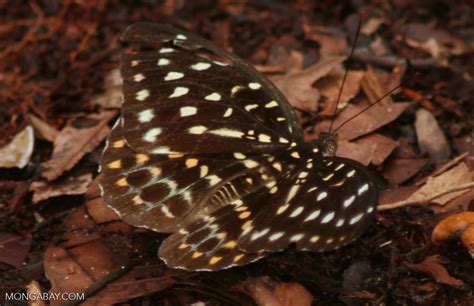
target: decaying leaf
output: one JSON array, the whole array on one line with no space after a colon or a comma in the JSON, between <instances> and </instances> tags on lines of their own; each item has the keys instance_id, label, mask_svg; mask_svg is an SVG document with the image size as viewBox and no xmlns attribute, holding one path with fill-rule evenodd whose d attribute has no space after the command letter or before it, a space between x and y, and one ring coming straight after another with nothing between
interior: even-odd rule
<instances>
[{"instance_id":1,"label":"decaying leaf","mask_svg":"<svg viewBox=\"0 0 474 306\"><path fill-rule=\"evenodd\" d=\"M6 263L17 268L20 268L25 260L30 249L32 238L30 234L26 234L22 235L21 234L4 232L0 232L0 262Z\"/></svg>"},{"instance_id":2,"label":"decaying leaf","mask_svg":"<svg viewBox=\"0 0 474 306\"><path fill-rule=\"evenodd\" d=\"M397 157L392 160L388 161L384 167L383 175L391 184L396 185L400 184L406 181L411 178L415 175L428 163L428 159L424 158L409 158Z\"/></svg>"},{"instance_id":3,"label":"decaying leaf","mask_svg":"<svg viewBox=\"0 0 474 306\"><path fill-rule=\"evenodd\" d=\"M34 146L34 135L32 126L28 126L15 136L12 141L0 149L0 168L12 168L14 167L21 168L25 167L28 163L32 154Z\"/></svg>"},{"instance_id":4,"label":"decaying leaf","mask_svg":"<svg viewBox=\"0 0 474 306\"><path fill-rule=\"evenodd\" d=\"M415 127L417 135L418 143L421 152L426 152L436 161L448 159L451 154L451 151L447 139L437 122L436 118L432 114L432 113L424 109L419 109L416 113L416 118Z\"/></svg>"},{"instance_id":5,"label":"decaying leaf","mask_svg":"<svg viewBox=\"0 0 474 306\"><path fill-rule=\"evenodd\" d=\"M256 278L251 278L245 281L242 285L242 290L253 298L257 305L262 306L291 306L296 305L300 306L311 305L313 300L312 295L302 286L296 283L277 283L266 277L260 277Z\"/></svg>"},{"instance_id":6,"label":"decaying leaf","mask_svg":"<svg viewBox=\"0 0 474 306\"><path fill-rule=\"evenodd\" d=\"M338 142L338 148L336 154L338 156L354 159L365 165L371 163L375 165L381 165L384 161L397 146L397 142L389 138L377 133L373 133L352 142L344 141Z\"/></svg>"},{"instance_id":7,"label":"decaying leaf","mask_svg":"<svg viewBox=\"0 0 474 306\"><path fill-rule=\"evenodd\" d=\"M431 195L439 193L441 191L454 187L472 182L472 174L465 163L460 163L460 164L440 175L436 177L429 178L425 184L406 200L409 201L416 201L421 203L425 202L427 198L431 197ZM469 191L469 189L452 192L432 200L429 202L442 205L459 196Z\"/></svg>"},{"instance_id":8,"label":"decaying leaf","mask_svg":"<svg viewBox=\"0 0 474 306\"><path fill-rule=\"evenodd\" d=\"M445 259L438 255L434 255L426 258L421 262L416 264L414 263L404 263L409 269L425 273L431 276L435 280L440 283L456 287L461 287L465 285L462 281L451 276L447 270L444 265L448 263Z\"/></svg>"},{"instance_id":9,"label":"decaying leaf","mask_svg":"<svg viewBox=\"0 0 474 306\"><path fill-rule=\"evenodd\" d=\"M433 230L431 240L436 244L440 244L448 239L452 239L458 236L460 236L463 244L474 259L474 212L467 211L453 215L452 215L443 220L439 223L436 226Z\"/></svg>"},{"instance_id":10,"label":"decaying leaf","mask_svg":"<svg viewBox=\"0 0 474 306\"><path fill-rule=\"evenodd\" d=\"M338 140L350 140L368 134L389 123L396 119L411 103L401 102L399 103L395 103L389 106L376 105L364 112L344 126L338 131ZM363 108L363 106L349 104L334 121L334 128L337 127L348 119L360 112ZM313 128L314 134L318 135L322 132L326 132L329 130L330 120L324 120Z\"/></svg>"},{"instance_id":11,"label":"decaying leaf","mask_svg":"<svg viewBox=\"0 0 474 306\"><path fill-rule=\"evenodd\" d=\"M364 92L368 98L372 103L376 101L382 97L387 93L387 88L384 88L380 81L380 78L371 66L369 66L361 82L362 88ZM380 104L388 106L393 104L393 100L390 95L383 98Z\"/></svg>"},{"instance_id":12,"label":"decaying leaf","mask_svg":"<svg viewBox=\"0 0 474 306\"><path fill-rule=\"evenodd\" d=\"M115 116L116 112L112 111L109 111L98 114L94 114L77 118L72 122L60 131L54 142L54 148L52 156L50 160L41 165L46 169L41 175L50 181L56 179L66 171L71 169L84 155L92 151L109 133L110 129L107 124Z\"/></svg>"},{"instance_id":13,"label":"decaying leaf","mask_svg":"<svg viewBox=\"0 0 474 306\"><path fill-rule=\"evenodd\" d=\"M57 136L59 132L54 128L39 118L29 113L28 117L31 123L40 136L45 139L51 142L55 142L54 141Z\"/></svg>"},{"instance_id":14,"label":"decaying leaf","mask_svg":"<svg viewBox=\"0 0 474 306\"><path fill-rule=\"evenodd\" d=\"M75 177L72 176L61 178L58 180L53 182L43 181L39 181L33 182L30 186L30 191L34 192L32 201L35 203L54 197L65 195L79 195L83 194L87 191L89 186L92 181L92 174L85 174Z\"/></svg>"},{"instance_id":15,"label":"decaying leaf","mask_svg":"<svg viewBox=\"0 0 474 306\"><path fill-rule=\"evenodd\" d=\"M285 75L273 77L272 80L275 84L285 95L293 107L297 107L310 112L316 111L317 106L317 102L319 99L319 91L311 85L324 76L325 76L335 67L346 59L346 57L338 56L333 56L320 60L319 62L312 66L302 70L301 66L294 69L289 70Z\"/></svg>"}]
</instances>

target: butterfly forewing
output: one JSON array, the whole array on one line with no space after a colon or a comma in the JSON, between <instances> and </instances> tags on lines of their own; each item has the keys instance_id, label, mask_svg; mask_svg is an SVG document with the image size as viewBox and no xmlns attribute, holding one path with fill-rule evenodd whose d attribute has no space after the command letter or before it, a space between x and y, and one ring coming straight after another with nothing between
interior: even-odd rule
<instances>
[{"instance_id":1,"label":"butterfly forewing","mask_svg":"<svg viewBox=\"0 0 474 306\"><path fill-rule=\"evenodd\" d=\"M374 211L377 200L377 192L366 168L354 161L335 157L323 157L321 146L304 142L301 129L289 104L273 84L246 63L228 52L197 36L167 26L139 23L128 28L122 38L124 45L121 64L124 98L121 117L112 130L101 160L102 173L100 182L105 200L126 222L133 225L171 234L160 247L159 254L169 266L191 270L217 270L248 263L293 244L300 250L322 251L336 248L353 240L360 235Z\"/></svg>"},{"instance_id":2,"label":"butterfly forewing","mask_svg":"<svg viewBox=\"0 0 474 306\"><path fill-rule=\"evenodd\" d=\"M127 142L136 150L145 151L156 154L175 152L187 153L254 152L270 152L290 146L290 141L302 141L302 131L296 123L296 117L281 93L264 77L229 53L204 40L183 32L164 26L142 23L131 26L121 39L127 46L122 58L121 71L124 83L124 101L122 110L123 122L123 135ZM203 55L210 53L214 55L214 60ZM208 52L203 54L201 50Z\"/></svg>"}]
</instances>

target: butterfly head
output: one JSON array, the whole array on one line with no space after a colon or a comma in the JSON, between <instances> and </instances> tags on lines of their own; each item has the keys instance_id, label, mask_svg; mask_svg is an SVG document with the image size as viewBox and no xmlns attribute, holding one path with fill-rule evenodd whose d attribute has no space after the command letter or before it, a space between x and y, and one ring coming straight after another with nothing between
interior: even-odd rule
<instances>
[{"instance_id":1,"label":"butterfly head","mask_svg":"<svg viewBox=\"0 0 474 306\"><path fill-rule=\"evenodd\" d=\"M337 134L333 134L325 132L323 132L318 136L320 137L316 140L316 144L319 148L324 156L334 156L337 150Z\"/></svg>"}]
</instances>

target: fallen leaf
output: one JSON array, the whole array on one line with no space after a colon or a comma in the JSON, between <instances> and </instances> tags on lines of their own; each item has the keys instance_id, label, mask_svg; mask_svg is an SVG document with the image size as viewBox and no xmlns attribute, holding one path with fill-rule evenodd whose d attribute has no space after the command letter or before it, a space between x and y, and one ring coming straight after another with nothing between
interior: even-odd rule
<instances>
[{"instance_id":1,"label":"fallen leaf","mask_svg":"<svg viewBox=\"0 0 474 306\"><path fill-rule=\"evenodd\" d=\"M374 18L369 18L361 27L360 32L363 34L368 36L371 35L376 32L381 25L385 22L385 18L379 17L372 17Z\"/></svg>"},{"instance_id":2,"label":"fallen leaf","mask_svg":"<svg viewBox=\"0 0 474 306\"><path fill-rule=\"evenodd\" d=\"M354 98L359 93L362 79L364 78L365 72L363 71L350 71L348 72L346 81L343 88L342 83L345 72L343 69L339 70L334 69L330 74L316 81L315 86L319 91L321 95L325 98L325 109L318 114L323 115L334 115L336 111L336 107L337 99L341 90L342 89L337 112L345 108L350 100Z\"/></svg>"},{"instance_id":3,"label":"fallen leaf","mask_svg":"<svg viewBox=\"0 0 474 306\"><path fill-rule=\"evenodd\" d=\"M37 281L33 280L28 285L27 284L25 289L28 295L33 296L40 296L44 293L43 292L40 285ZM33 300L29 300L28 306L46 306L45 300L41 299L35 299Z\"/></svg>"},{"instance_id":4,"label":"fallen leaf","mask_svg":"<svg viewBox=\"0 0 474 306\"><path fill-rule=\"evenodd\" d=\"M411 103L402 102L400 103L395 103L389 106L375 105L369 109L362 113L345 125L337 132L339 140L350 140L368 134L389 123L396 119ZM349 104L338 116L335 120L333 125L335 129L365 108L361 105L355 105ZM313 133L318 135L322 132L328 132L331 120L324 120L313 128Z\"/></svg>"},{"instance_id":5,"label":"fallen leaf","mask_svg":"<svg viewBox=\"0 0 474 306\"><path fill-rule=\"evenodd\" d=\"M28 163L32 154L34 146L34 135L32 126L28 126L20 132L6 145L0 149L0 168L12 168L14 167L21 168L25 167Z\"/></svg>"},{"instance_id":6,"label":"fallen leaf","mask_svg":"<svg viewBox=\"0 0 474 306\"><path fill-rule=\"evenodd\" d=\"M360 138L352 142L344 141L338 141L338 148L336 154L338 156L354 159L367 166L370 163L377 165L381 165L384 161L397 146L397 142L389 138L377 133L372 133L365 137Z\"/></svg>"},{"instance_id":7,"label":"fallen leaf","mask_svg":"<svg viewBox=\"0 0 474 306\"><path fill-rule=\"evenodd\" d=\"M373 103L382 97L387 93L387 89L383 86L380 80L380 76L375 72L371 66L369 66L361 82L362 88L371 103ZM388 95L381 100L379 104L382 105L389 106L394 103L392 98Z\"/></svg>"},{"instance_id":8,"label":"fallen leaf","mask_svg":"<svg viewBox=\"0 0 474 306\"><path fill-rule=\"evenodd\" d=\"M54 128L39 118L29 113L28 117L32 125L41 137L51 142L55 142L54 141L57 136L59 132Z\"/></svg>"},{"instance_id":9,"label":"fallen leaf","mask_svg":"<svg viewBox=\"0 0 474 306\"><path fill-rule=\"evenodd\" d=\"M406 262L403 264L410 269L415 271L422 272L432 277L436 281L443 284L453 286L458 288L464 286L464 284L462 281L451 276L443 264L447 264L447 260L438 255L434 255L426 258L420 263L410 263Z\"/></svg>"},{"instance_id":10,"label":"fallen leaf","mask_svg":"<svg viewBox=\"0 0 474 306\"><path fill-rule=\"evenodd\" d=\"M84 155L92 151L109 133L110 129L107 124L115 115L116 111L108 111L98 114L94 114L77 118L72 122L60 131L54 142L54 148L52 156L50 160L41 165L45 169L41 175L49 181L56 179L66 171L71 169Z\"/></svg>"},{"instance_id":11,"label":"fallen leaf","mask_svg":"<svg viewBox=\"0 0 474 306\"><path fill-rule=\"evenodd\" d=\"M430 156L430 157L436 161L448 159L451 154L450 147L445 135L438 124L436 118L428 111L424 109L419 109L416 113L416 117L415 126L418 142L419 147L421 152L427 152Z\"/></svg>"},{"instance_id":12,"label":"fallen leaf","mask_svg":"<svg viewBox=\"0 0 474 306\"><path fill-rule=\"evenodd\" d=\"M288 70L286 74L282 76L274 76L272 80L278 88L282 91L289 101L292 106L311 112L317 111L317 103L320 95L318 90L311 85L324 76L326 76L332 69L345 60L345 57L339 56L337 57L328 57L319 61L319 62L312 66L302 70L301 67L296 67Z\"/></svg>"},{"instance_id":13,"label":"fallen leaf","mask_svg":"<svg viewBox=\"0 0 474 306\"><path fill-rule=\"evenodd\" d=\"M305 34L305 38L317 42L319 45L319 54L323 57L338 54L342 54L348 47L346 36L343 32L336 28L317 26L312 26L306 20L303 24L303 29Z\"/></svg>"},{"instance_id":14,"label":"fallen leaf","mask_svg":"<svg viewBox=\"0 0 474 306\"><path fill-rule=\"evenodd\" d=\"M89 186L92 181L92 174L84 174L80 176L75 177L71 176L62 178L53 182L42 181L38 181L34 182L30 185L30 191L34 192L32 201L35 203L54 197L65 195L81 195L87 192Z\"/></svg>"},{"instance_id":15,"label":"fallen leaf","mask_svg":"<svg viewBox=\"0 0 474 306\"><path fill-rule=\"evenodd\" d=\"M260 277L256 278L250 278L243 282L242 287L243 291L253 298L257 305L262 306L291 306L296 305L300 306L311 305L313 300L312 295L302 286L296 283L277 283L266 277Z\"/></svg>"},{"instance_id":16,"label":"fallen leaf","mask_svg":"<svg viewBox=\"0 0 474 306\"><path fill-rule=\"evenodd\" d=\"M382 175L393 185L397 185L402 183L406 181L415 175L428 163L428 159L420 158L408 158L396 157L385 164L384 169Z\"/></svg>"},{"instance_id":17,"label":"fallen leaf","mask_svg":"<svg viewBox=\"0 0 474 306\"><path fill-rule=\"evenodd\" d=\"M4 232L0 232L0 262L6 263L16 268L22 267L23 263L27 256L31 246L32 238L30 234L26 234L22 235L14 233Z\"/></svg>"},{"instance_id":18,"label":"fallen leaf","mask_svg":"<svg viewBox=\"0 0 474 306\"><path fill-rule=\"evenodd\" d=\"M450 187L454 187L472 182L472 174L465 163L461 163L442 174L428 179L425 185L424 185L406 200L409 201L413 201L424 202L426 198L438 193L441 191L449 189ZM443 205L455 198L469 191L469 189L452 192L432 200L429 202Z\"/></svg>"}]
</instances>

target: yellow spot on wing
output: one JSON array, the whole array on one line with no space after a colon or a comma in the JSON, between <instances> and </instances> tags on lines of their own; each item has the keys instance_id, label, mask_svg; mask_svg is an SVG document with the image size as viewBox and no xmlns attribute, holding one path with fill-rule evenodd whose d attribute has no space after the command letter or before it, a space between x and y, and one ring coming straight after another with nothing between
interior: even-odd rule
<instances>
[{"instance_id":1,"label":"yellow spot on wing","mask_svg":"<svg viewBox=\"0 0 474 306\"><path fill-rule=\"evenodd\" d=\"M117 169L121 168L122 164L121 166L121 160L117 160L112 162L107 165L109 167L107 168L113 169Z\"/></svg>"},{"instance_id":2,"label":"yellow spot on wing","mask_svg":"<svg viewBox=\"0 0 474 306\"><path fill-rule=\"evenodd\" d=\"M195 259L203 255L203 253L201 252L196 251L192 254L192 258Z\"/></svg>"},{"instance_id":3,"label":"yellow spot on wing","mask_svg":"<svg viewBox=\"0 0 474 306\"><path fill-rule=\"evenodd\" d=\"M246 211L242 213L239 215L240 220L241 219L245 219L247 218L252 214L248 211Z\"/></svg>"},{"instance_id":4,"label":"yellow spot on wing","mask_svg":"<svg viewBox=\"0 0 474 306\"><path fill-rule=\"evenodd\" d=\"M242 227L242 230L244 230L250 226L252 222L252 220L250 220L246 222L242 225L241 229Z\"/></svg>"},{"instance_id":5,"label":"yellow spot on wing","mask_svg":"<svg viewBox=\"0 0 474 306\"><path fill-rule=\"evenodd\" d=\"M236 262L238 262L241 258L242 260L242 256L243 258L245 254L240 254L235 256L233 261Z\"/></svg>"},{"instance_id":6,"label":"yellow spot on wing","mask_svg":"<svg viewBox=\"0 0 474 306\"><path fill-rule=\"evenodd\" d=\"M150 169L149 167L149 171L153 176L157 176L161 175L161 168L157 167L151 167Z\"/></svg>"},{"instance_id":7,"label":"yellow spot on wing","mask_svg":"<svg viewBox=\"0 0 474 306\"><path fill-rule=\"evenodd\" d=\"M148 161L149 160L149 156L145 154L138 153L135 157L136 157L136 162L140 164L142 164Z\"/></svg>"},{"instance_id":8,"label":"yellow spot on wing","mask_svg":"<svg viewBox=\"0 0 474 306\"><path fill-rule=\"evenodd\" d=\"M127 179L124 177L116 181L116 185L120 187L128 186Z\"/></svg>"},{"instance_id":9,"label":"yellow spot on wing","mask_svg":"<svg viewBox=\"0 0 474 306\"><path fill-rule=\"evenodd\" d=\"M224 239L226 237L227 233L225 232L221 232L219 233L215 236L219 239Z\"/></svg>"},{"instance_id":10,"label":"yellow spot on wing","mask_svg":"<svg viewBox=\"0 0 474 306\"><path fill-rule=\"evenodd\" d=\"M122 140L117 140L119 141L115 141L112 146L114 147L112 148L123 148L125 146L125 142Z\"/></svg>"},{"instance_id":11,"label":"yellow spot on wing","mask_svg":"<svg viewBox=\"0 0 474 306\"><path fill-rule=\"evenodd\" d=\"M187 168L191 168L196 166L198 163L198 159L192 158L188 159L187 158L185 163Z\"/></svg>"},{"instance_id":12,"label":"yellow spot on wing","mask_svg":"<svg viewBox=\"0 0 474 306\"><path fill-rule=\"evenodd\" d=\"M144 203L143 199L138 195L136 195L132 200L135 205L140 205Z\"/></svg>"},{"instance_id":13,"label":"yellow spot on wing","mask_svg":"<svg viewBox=\"0 0 474 306\"><path fill-rule=\"evenodd\" d=\"M223 245L223 248L232 249L236 247L237 243L235 240L232 240Z\"/></svg>"},{"instance_id":14,"label":"yellow spot on wing","mask_svg":"<svg viewBox=\"0 0 474 306\"><path fill-rule=\"evenodd\" d=\"M184 243L183 243L177 248L182 249L184 249L188 247L188 245Z\"/></svg>"},{"instance_id":15,"label":"yellow spot on wing","mask_svg":"<svg viewBox=\"0 0 474 306\"><path fill-rule=\"evenodd\" d=\"M184 156L184 154L180 153L172 153L174 154L170 154L169 153L168 158L172 159L175 158L180 158Z\"/></svg>"},{"instance_id":16,"label":"yellow spot on wing","mask_svg":"<svg viewBox=\"0 0 474 306\"><path fill-rule=\"evenodd\" d=\"M213 265L220 261L222 258L223 257L219 257L213 256L209 261L210 264Z\"/></svg>"}]
</instances>

